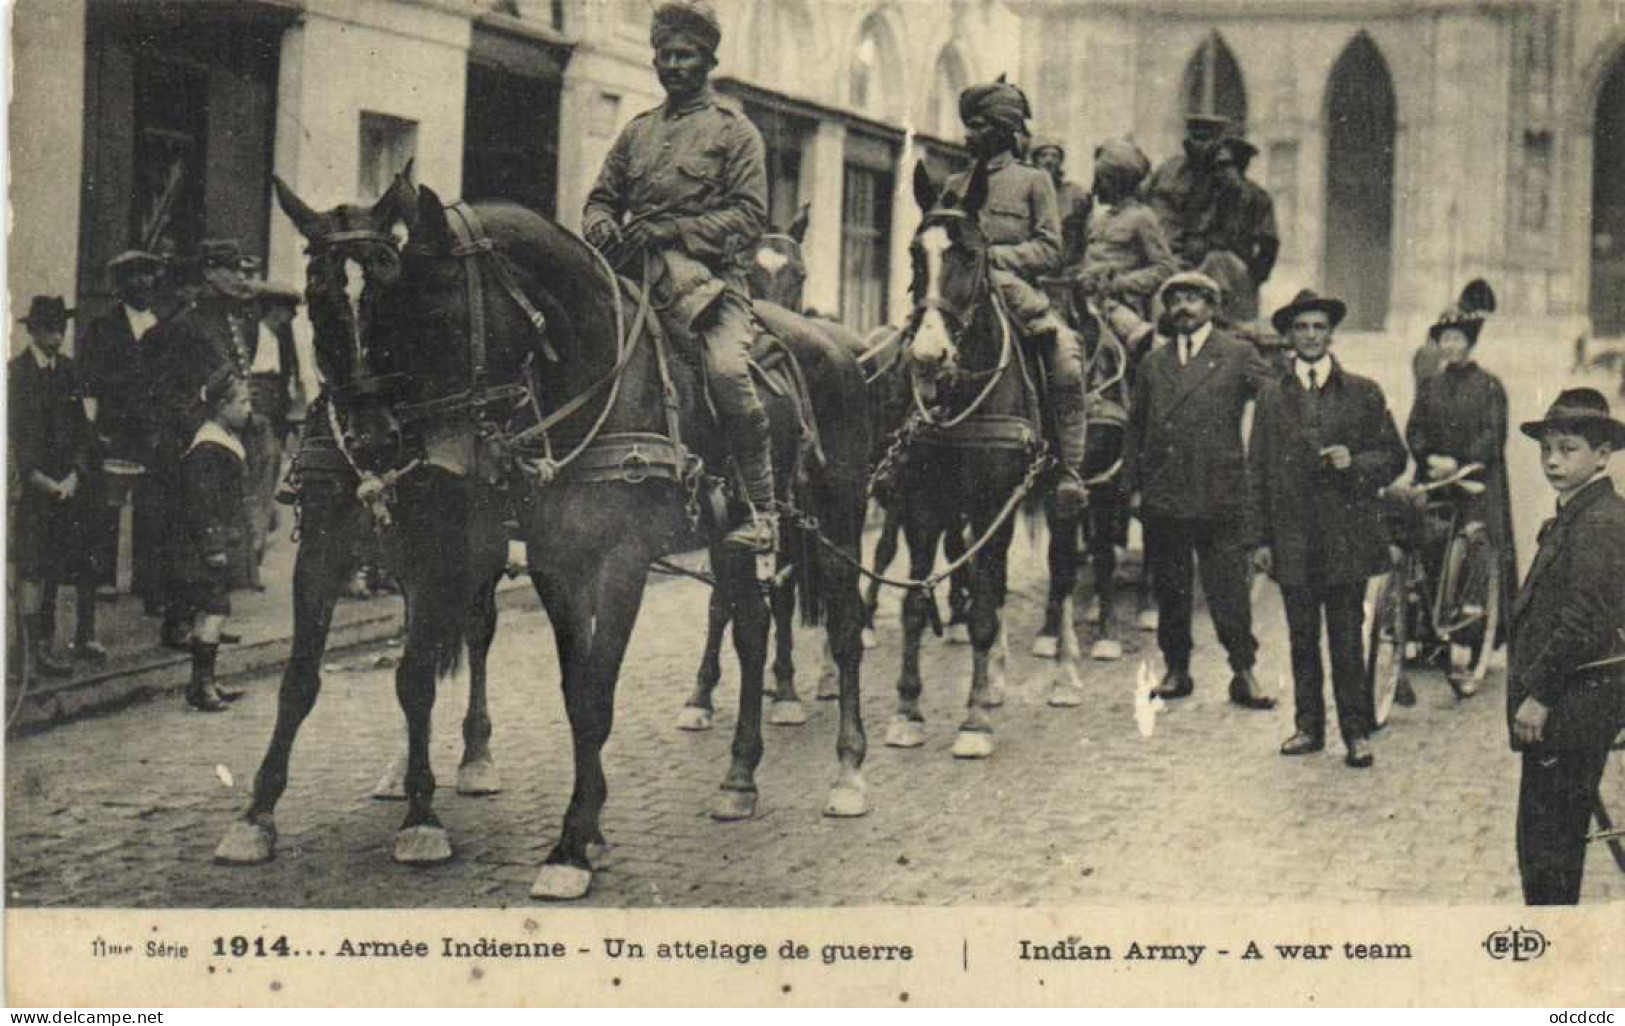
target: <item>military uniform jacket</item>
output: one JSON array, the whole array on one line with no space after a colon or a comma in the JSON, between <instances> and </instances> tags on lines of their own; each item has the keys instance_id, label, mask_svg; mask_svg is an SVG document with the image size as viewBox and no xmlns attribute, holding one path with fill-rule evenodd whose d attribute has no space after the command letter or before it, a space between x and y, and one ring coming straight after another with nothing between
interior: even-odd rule
<instances>
[{"instance_id":1,"label":"military uniform jacket","mask_svg":"<svg viewBox=\"0 0 1625 1026\"><path fill-rule=\"evenodd\" d=\"M669 102L635 117L622 131L607 156L583 211L583 231L590 239L602 225L619 227L628 219L670 220L676 227L681 251L730 283L744 289L743 269L767 223L767 184L764 144L758 131L742 113L721 103L709 89L678 107Z\"/></svg>"},{"instance_id":2,"label":"military uniform jacket","mask_svg":"<svg viewBox=\"0 0 1625 1026\"><path fill-rule=\"evenodd\" d=\"M1090 217L1094 202L1088 191L1072 181L1064 181L1057 190L1057 197L1062 243L1061 271L1065 274L1074 274L1081 268L1087 244Z\"/></svg>"},{"instance_id":3,"label":"military uniform jacket","mask_svg":"<svg viewBox=\"0 0 1625 1026\"><path fill-rule=\"evenodd\" d=\"M246 570L246 548L242 543L247 534L246 509L243 499L246 458L241 441L212 421L207 421L199 428L182 460L181 491L176 508L179 547L173 554L173 570L179 580L192 582L229 581L241 579ZM207 565L207 557L227 555L227 565L221 569Z\"/></svg>"},{"instance_id":4,"label":"military uniform jacket","mask_svg":"<svg viewBox=\"0 0 1625 1026\"><path fill-rule=\"evenodd\" d=\"M1507 710L1509 724L1525 697L1532 696L1551 710L1539 748L1550 750L1594 750L1609 743L1625 723L1625 661L1586 669L1586 664L1625 653L1625 501L1617 494L1612 481L1605 476L1582 487L1541 529L1538 553L1512 605L1508 667Z\"/></svg>"},{"instance_id":5,"label":"military uniform jacket","mask_svg":"<svg viewBox=\"0 0 1625 1026\"><path fill-rule=\"evenodd\" d=\"M1058 202L1052 180L1048 173L1020 163L1007 151L987 162L988 192L979 217L979 223L989 243L992 266L1036 286L1040 278L1056 274L1061 268L1061 228ZM961 172L950 177L945 191L963 197L971 172Z\"/></svg>"},{"instance_id":6,"label":"military uniform jacket","mask_svg":"<svg viewBox=\"0 0 1625 1026\"><path fill-rule=\"evenodd\" d=\"M1199 266L1210 248L1215 228L1217 186L1211 175L1194 164L1187 155L1182 154L1168 159L1155 170L1144 186L1144 196L1161 223L1176 257L1187 267Z\"/></svg>"},{"instance_id":7,"label":"military uniform jacket","mask_svg":"<svg viewBox=\"0 0 1625 1026\"><path fill-rule=\"evenodd\" d=\"M1187 366L1181 366L1175 343L1161 343L1143 359L1135 380L1124 450L1124 485L1130 491L1141 491L1143 511L1151 515L1174 518L1227 520L1249 516L1247 468L1241 429L1245 406L1271 372L1254 347L1214 325L1200 350Z\"/></svg>"},{"instance_id":8,"label":"military uniform jacket","mask_svg":"<svg viewBox=\"0 0 1625 1026\"><path fill-rule=\"evenodd\" d=\"M1093 290L1110 279L1110 297L1131 305L1143 316L1150 316L1152 298L1163 281L1179 269L1160 222L1147 206L1135 199L1129 199L1115 206L1096 206L1090 217L1084 275L1085 285Z\"/></svg>"},{"instance_id":9,"label":"military uniform jacket","mask_svg":"<svg viewBox=\"0 0 1625 1026\"><path fill-rule=\"evenodd\" d=\"M1243 260L1255 285L1262 285L1272 273L1279 251L1280 241L1274 213L1273 202L1268 192L1252 181L1243 179L1239 191L1220 190L1216 215L1214 247L1231 251Z\"/></svg>"},{"instance_id":10,"label":"military uniform jacket","mask_svg":"<svg viewBox=\"0 0 1625 1026\"><path fill-rule=\"evenodd\" d=\"M205 418L201 389L215 371L224 364L240 365L237 355L226 348L229 330L220 315L195 306L185 306L163 319L146 334L142 344L148 348L145 388L149 405L175 450L174 459Z\"/></svg>"},{"instance_id":11,"label":"military uniform jacket","mask_svg":"<svg viewBox=\"0 0 1625 1026\"><path fill-rule=\"evenodd\" d=\"M1255 543L1272 548L1274 576L1284 586L1352 583L1382 572L1388 564L1386 532L1378 501L1378 491L1404 473L1408 457L1381 390L1374 381L1345 371L1335 361L1316 397L1311 397L1292 369L1266 382L1259 391L1248 453ZM1344 444L1352 454L1352 465L1343 471L1333 468L1320 454L1322 447Z\"/></svg>"}]
</instances>

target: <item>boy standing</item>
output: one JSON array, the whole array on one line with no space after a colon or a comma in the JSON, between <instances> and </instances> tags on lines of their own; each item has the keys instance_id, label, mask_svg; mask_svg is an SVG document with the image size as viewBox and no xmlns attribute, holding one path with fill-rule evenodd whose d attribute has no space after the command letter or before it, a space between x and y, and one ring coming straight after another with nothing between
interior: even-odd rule
<instances>
[{"instance_id":1,"label":"boy standing","mask_svg":"<svg viewBox=\"0 0 1625 1026\"><path fill-rule=\"evenodd\" d=\"M1587 829L1611 743L1625 722L1625 505L1605 471L1609 456L1625 442L1625 425L1611 417L1607 401L1597 390L1581 388L1562 391L1543 420L1521 424L1522 433L1540 442L1542 469L1557 494L1557 512L1539 531L1539 550L1512 606L1508 676L1508 715L1512 749L1523 753L1516 836L1518 861L1527 905L1578 904L1585 858Z\"/></svg>"}]
</instances>

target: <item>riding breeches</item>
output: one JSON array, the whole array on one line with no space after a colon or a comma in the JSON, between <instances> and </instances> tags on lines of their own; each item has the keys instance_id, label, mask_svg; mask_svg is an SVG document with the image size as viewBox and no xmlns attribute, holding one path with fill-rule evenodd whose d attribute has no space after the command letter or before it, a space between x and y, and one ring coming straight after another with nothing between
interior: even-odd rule
<instances>
[{"instance_id":1,"label":"riding breeches","mask_svg":"<svg viewBox=\"0 0 1625 1026\"><path fill-rule=\"evenodd\" d=\"M1083 357L1081 340L1056 312L1047 295L1021 278L1000 270L993 270L992 277L1007 308L1016 322L1022 335L1034 341L1045 362L1051 388L1081 390L1083 385Z\"/></svg>"},{"instance_id":2,"label":"riding breeches","mask_svg":"<svg viewBox=\"0 0 1625 1026\"><path fill-rule=\"evenodd\" d=\"M735 289L727 289L711 305L694 326L703 340L707 380L728 444L741 471L748 499L758 510L770 507L774 499L768 416L751 377L748 355L757 329L749 301Z\"/></svg>"}]
</instances>

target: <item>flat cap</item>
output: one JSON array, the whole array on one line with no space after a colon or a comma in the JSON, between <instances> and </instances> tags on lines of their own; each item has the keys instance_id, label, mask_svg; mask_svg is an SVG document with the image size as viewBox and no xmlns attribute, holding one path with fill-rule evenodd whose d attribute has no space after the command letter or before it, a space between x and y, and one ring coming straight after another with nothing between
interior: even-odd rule
<instances>
[{"instance_id":1,"label":"flat cap","mask_svg":"<svg viewBox=\"0 0 1625 1026\"><path fill-rule=\"evenodd\" d=\"M1166 279L1158 290L1158 300L1162 301L1171 291L1177 288L1194 289L1208 293L1215 305L1221 304L1223 299L1222 289L1214 279L1198 271L1189 270L1179 272Z\"/></svg>"}]
</instances>

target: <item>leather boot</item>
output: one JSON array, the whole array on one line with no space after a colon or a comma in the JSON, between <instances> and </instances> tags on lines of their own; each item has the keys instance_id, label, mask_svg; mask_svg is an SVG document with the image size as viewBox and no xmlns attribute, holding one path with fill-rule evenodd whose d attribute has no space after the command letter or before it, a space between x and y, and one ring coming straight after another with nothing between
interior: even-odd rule
<instances>
[{"instance_id":1,"label":"leather boot","mask_svg":"<svg viewBox=\"0 0 1625 1026\"><path fill-rule=\"evenodd\" d=\"M759 554L774 552L777 547L777 524L772 464L765 432L750 432L739 430L744 425L736 425L732 433L734 454L740 470L750 511L745 521L728 532L723 543L739 546Z\"/></svg>"},{"instance_id":2,"label":"leather boot","mask_svg":"<svg viewBox=\"0 0 1625 1026\"><path fill-rule=\"evenodd\" d=\"M218 645L193 641L191 676L184 700L193 708L205 712L219 712L227 710L226 702L215 691L214 679Z\"/></svg>"},{"instance_id":3,"label":"leather boot","mask_svg":"<svg viewBox=\"0 0 1625 1026\"><path fill-rule=\"evenodd\" d=\"M55 616L49 612L40 612L31 615L29 625L29 642L31 647L34 667L37 673L49 677L65 677L72 674L71 666L58 660L53 653L50 627Z\"/></svg>"},{"instance_id":4,"label":"leather boot","mask_svg":"<svg viewBox=\"0 0 1625 1026\"><path fill-rule=\"evenodd\" d=\"M1055 485L1055 507L1057 516L1063 520L1071 520L1080 514L1087 505L1087 496L1083 481L1083 469L1086 452L1086 420L1082 387L1059 388L1054 391L1054 411L1062 466Z\"/></svg>"}]
</instances>

